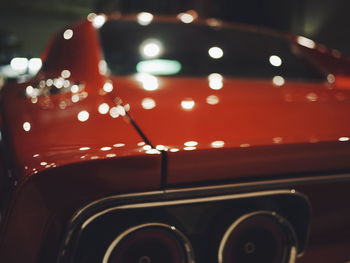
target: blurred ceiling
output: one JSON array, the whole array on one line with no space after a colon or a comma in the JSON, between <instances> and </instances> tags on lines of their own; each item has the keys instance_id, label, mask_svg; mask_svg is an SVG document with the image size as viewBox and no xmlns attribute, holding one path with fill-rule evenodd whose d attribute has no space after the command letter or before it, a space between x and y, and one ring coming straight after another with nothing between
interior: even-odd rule
<instances>
[{"instance_id":1,"label":"blurred ceiling","mask_svg":"<svg viewBox=\"0 0 350 263\"><path fill-rule=\"evenodd\" d=\"M263 0L184 0L63 0L2 0L0 11L0 31L14 34L19 40L20 52L29 57L39 56L50 36L67 24L86 16L89 12L111 12L115 11L127 13L134 13L140 11L148 11L156 13L174 14L194 8L202 17L217 17L225 20L234 21L268 27L303 35L314 39L331 47L339 49L350 56L350 36L349 31L350 19L347 13L350 8L350 1L346 0Z\"/></svg>"}]
</instances>

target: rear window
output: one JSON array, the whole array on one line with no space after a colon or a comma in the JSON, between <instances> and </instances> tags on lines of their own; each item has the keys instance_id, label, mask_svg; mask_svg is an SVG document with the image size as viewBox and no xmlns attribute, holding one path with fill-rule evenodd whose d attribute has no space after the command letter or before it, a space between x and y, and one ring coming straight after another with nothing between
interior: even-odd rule
<instances>
[{"instance_id":1,"label":"rear window","mask_svg":"<svg viewBox=\"0 0 350 263\"><path fill-rule=\"evenodd\" d=\"M100 39L106 62L113 75L127 75L139 72L157 75L206 76L212 73L217 73L227 76L242 78L253 78L264 79L280 76L286 79L320 81L324 80L323 74L293 54L290 43L285 39L253 31L223 27L213 27L201 24L192 24L161 22L143 26L135 22L127 21L109 20L100 30Z\"/></svg>"}]
</instances>

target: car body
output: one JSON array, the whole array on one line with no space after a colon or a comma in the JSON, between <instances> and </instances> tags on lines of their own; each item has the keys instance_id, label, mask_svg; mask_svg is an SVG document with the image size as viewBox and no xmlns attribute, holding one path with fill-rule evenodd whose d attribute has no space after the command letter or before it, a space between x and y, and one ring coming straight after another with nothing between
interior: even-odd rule
<instances>
[{"instance_id":1,"label":"car body","mask_svg":"<svg viewBox=\"0 0 350 263\"><path fill-rule=\"evenodd\" d=\"M345 262L350 260L350 213L348 207L350 180L350 120L349 61L338 53L304 38L246 26L228 24L214 19L189 21L187 17L155 17L147 12L135 16L118 16L90 15L87 19L64 29L52 39L43 55L43 66L37 76L27 82L5 86L2 91L2 197L2 214L0 244L0 262L18 263L61 262L151 262L147 255L134 259L120 259L117 253L138 253L138 247L133 243L133 234L144 233L144 239L161 236L158 241L175 247L184 245L182 258L170 249L171 262L234 262L236 258L262 253L256 250L262 233L272 234L274 262ZM238 64L220 64L230 52L226 41L216 42L214 35L223 30L222 38L239 35L228 43L238 47L235 57L245 52ZM257 242L244 242L244 256L230 255L245 236L245 228L259 229L252 234ZM181 45L189 48L178 60L165 52ZM250 54L262 54L263 62L257 70L249 62ZM133 48L144 55L139 57L113 49L120 44L123 49ZM155 36L142 43L142 29ZM170 38L162 47L156 38L162 35ZM146 62L146 69L135 72L140 62ZM286 49L288 59L278 53L281 46ZM230 75L232 69L238 69L240 76ZM248 262L264 262L253 257ZM172 73L161 72L169 66ZM136 246L129 251L129 241ZM160 67L161 73L151 74Z\"/></svg>"}]
</instances>

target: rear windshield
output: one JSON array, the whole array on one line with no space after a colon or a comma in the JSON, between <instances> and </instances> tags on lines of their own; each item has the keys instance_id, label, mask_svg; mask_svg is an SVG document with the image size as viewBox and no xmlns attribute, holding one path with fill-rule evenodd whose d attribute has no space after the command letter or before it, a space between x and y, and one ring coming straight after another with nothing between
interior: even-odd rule
<instances>
[{"instance_id":1,"label":"rear windshield","mask_svg":"<svg viewBox=\"0 0 350 263\"><path fill-rule=\"evenodd\" d=\"M223 27L213 27L201 24L192 24L160 22L142 26L136 22L111 20L104 24L100 31L100 39L106 62L112 74L119 75L127 75L137 73L148 73L156 75L206 76L212 73L217 73L227 76L243 78L253 78L264 79L280 76L286 79L301 80L324 81L323 75L300 58L293 54L290 43L285 39L253 31Z\"/></svg>"}]
</instances>

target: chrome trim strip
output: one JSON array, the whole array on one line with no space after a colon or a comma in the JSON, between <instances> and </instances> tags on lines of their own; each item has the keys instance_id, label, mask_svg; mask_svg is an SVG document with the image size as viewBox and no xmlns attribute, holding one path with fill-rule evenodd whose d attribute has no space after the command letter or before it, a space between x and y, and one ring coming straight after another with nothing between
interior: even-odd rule
<instances>
[{"instance_id":1,"label":"chrome trim strip","mask_svg":"<svg viewBox=\"0 0 350 263\"><path fill-rule=\"evenodd\" d=\"M309 183L335 182L340 181L350 181L350 174L346 174L332 175L316 176L312 176L296 178L277 179L256 181L252 182L239 183L219 185L209 186L203 186L187 188L175 189L166 189L164 190L124 194L111 196L99 199L83 207L75 213L75 215L71 218L70 223L71 225L82 214L87 210L91 208L100 203L109 201L113 200L117 200L125 198L142 197L157 195L161 195L182 194L188 192L194 193L198 193L204 191L236 190L254 188L254 187L262 189L267 188L277 188L292 187L289 185L297 185Z\"/></svg>"},{"instance_id":2,"label":"chrome trim strip","mask_svg":"<svg viewBox=\"0 0 350 263\"><path fill-rule=\"evenodd\" d=\"M162 201L142 203L130 204L113 207L104 210L100 212L95 214L84 221L81 228L82 229L86 228L87 226L97 218L105 214L109 213L113 211L130 209L147 208L167 206L188 204L197 203L210 202L228 200L240 199L247 198L258 197L276 195L285 195L289 194L292 195L296 195L304 197L302 194L296 192L293 188L292 190L281 190L265 191L249 193L244 193L227 195L223 195L206 197L202 197L185 199L166 201Z\"/></svg>"},{"instance_id":3,"label":"chrome trim strip","mask_svg":"<svg viewBox=\"0 0 350 263\"><path fill-rule=\"evenodd\" d=\"M71 223L75 221L84 211L89 209L89 208L94 206L98 204L99 203L107 201L113 199L117 198L118 199L126 198L141 197L156 195L159 195L164 193L164 191L151 191L147 192L131 193L126 194L122 194L115 196L107 197L99 199L90 203L76 212L70 221Z\"/></svg>"},{"instance_id":4,"label":"chrome trim strip","mask_svg":"<svg viewBox=\"0 0 350 263\"><path fill-rule=\"evenodd\" d=\"M346 173L348 174L333 175L315 176L311 176L296 178L277 179L265 180L249 182L239 183L220 185L207 186L197 187L190 187L178 189L168 189L164 191L167 193L173 193L191 191L197 191L202 190L200 191L216 190L230 188L243 188L257 186L271 186L282 187L291 184L313 183L330 182L345 181L350 180L350 174Z\"/></svg>"},{"instance_id":5,"label":"chrome trim strip","mask_svg":"<svg viewBox=\"0 0 350 263\"><path fill-rule=\"evenodd\" d=\"M155 227L160 227L165 228L171 231L172 231L182 239L184 251L186 251L187 259L186 263L195 263L193 249L189 241L185 235L174 226L171 226L167 224L161 223L148 223L144 224L138 225L127 229L124 231L119 235L117 237L110 245L107 250L103 258L102 263L109 263L109 259L113 251L121 241L125 237L133 232L143 228L157 226Z\"/></svg>"},{"instance_id":6,"label":"chrome trim strip","mask_svg":"<svg viewBox=\"0 0 350 263\"><path fill-rule=\"evenodd\" d=\"M295 263L298 257L297 253L297 249L294 245L293 247L292 245L290 253L290 258L288 263ZM300 253L302 254L298 256L300 256L304 253Z\"/></svg>"}]
</instances>

